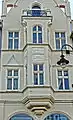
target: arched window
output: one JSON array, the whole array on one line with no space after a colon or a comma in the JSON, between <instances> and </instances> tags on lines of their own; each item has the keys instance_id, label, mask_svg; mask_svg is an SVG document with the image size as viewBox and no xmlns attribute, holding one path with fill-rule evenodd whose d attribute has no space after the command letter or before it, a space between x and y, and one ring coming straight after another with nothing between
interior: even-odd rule
<instances>
[{"instance_id":1,"label":"arched window","mask_svg":"<svg viewBox=\"0 0 73 120\"><path fill-rule=\"evenodd\" d=\"M44 120L69 120L68 117L67 118L64 114L60 114L54 113L56 114L52 114L46 117Z\"/></svg>"},{"instance_id":2,"label":"arched window","mask_svg":"<svg viewBox=\"0 0 73 120\"><path fill-rule=\"evenodd\" d=\"M37 25L33 27L33 43L42 43L42 27L41 27L38 25Z\"/></svg>"},{"instance_id":3,"label":"arched window","mask_svg":"<svg viewBox=\"0 0 73 120\"><path fill-rule=\"evenodd\" d=\"M11 117L9 120L32 120L34 119L26 114L20 113L22 114L17 114Z\"/></svg>"},{"instance_id":4,"label":"arched window","mask_svg":"<svg viewBox=\"0 0 73 120\"><path fill-rule=\"evenodd\" d=\"M35 5L33 6L32 7L32 16L37 17L41 15L41 9L39 5Z\"/></svg>"}]
</instances>

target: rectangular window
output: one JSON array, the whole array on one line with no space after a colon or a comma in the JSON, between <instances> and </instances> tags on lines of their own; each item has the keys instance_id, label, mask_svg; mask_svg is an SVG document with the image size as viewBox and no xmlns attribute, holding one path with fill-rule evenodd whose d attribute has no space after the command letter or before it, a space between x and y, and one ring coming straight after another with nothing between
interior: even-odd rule
<instances>
[{"instance_id":1,"label":"rectangular window","mask_svg":"<svg viewBox=\"0 0 73 120\"><path fill-rule=\"evenodd\" d=\"M44 85L44 71L43 64L34 64L33 67L33 74L34 78L33 76L34 80L34 85Z\"/></svg>"},{"instance_id":2,"label":"rectangular window","mask_svg":"<svg viewBox=\"0 0 73 120\"><path fill-rule=\"evenodd\" d=\"M67 43L66 42L65 32L55 32L55 35L56 47L57 50L60 50L63 45ZM66 49L66 47L63 48Z\"/></svg>"},{"instance_id":3,"label":"rectangular window","mask_svg":"<svg viewBox=\"0 0 73 120\"><path fill-rule=\"evenodd\" d=\"M8 70L7 71L7 89L10 90L18 90L18 86L19 76L19 70L17 69L14 70L10 69Z\"/></svg>"},{"instance_id":4,"label":"rectangular window","mask_svg":"<svg viewBox=\"0 0 73 120\"><path fill-rule=\"evenodd\" d=\"M34 26L33 29L33 43L42 43L42 27L40 26Z\"/></svg>"},{"instance_id":5,"label":"rectangular window","mask_svg":"<svg viewBox=\"0 0 73 120\"><path fill-rule=\"evenodd\" d=\"M58 77L58 89L62 90L65 89L63 90L68 90L69 88L69 81L68 70L59 70L57 71Z\"/></svg>"},{"instance_id":6,"label":"rectangular window","mask_svg":"<svg viewBox=\"0 0 73 120\"><path fill-rule=\"evenodd\" d=\"M8 49L14 50L12 49L18 49L19 45L19 32L9 32L8 35Z\"/></svg>"}]
</instances>

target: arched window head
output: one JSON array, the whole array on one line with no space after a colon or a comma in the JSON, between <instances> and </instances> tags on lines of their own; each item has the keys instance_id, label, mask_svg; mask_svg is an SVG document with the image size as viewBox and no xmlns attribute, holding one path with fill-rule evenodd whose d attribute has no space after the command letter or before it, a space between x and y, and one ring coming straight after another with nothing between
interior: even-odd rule
<instances>
[{"instance_id":1,"label":"arched window head","mask_svg":"<svg viewBox=\"0 0 73 120\"><path fill-rule=\"evenodd\" d=\"M37 17L41 15L41 9L40 5L36 4L35 3L32 7L32 16L36 16Z\"/></svg>"},{"instance_id":2,"label":"arched window head","mask_svg":"<svg viewBox=\"0 0 73 120\"><path fill-rule=\"evenodd\" d=\"M46 117L44 120L69 120L68 117L63 114L53 113L55 114L52 114Z\"/></svg>"},{"instance_id":3,"label":"arched window head","mask_svg":"<svg viewBox=\"0 0 73 120\"><path fill-rule=\"evenodd\" d=\"M32 9L41 9L40 6L36 5L32 6Z\"/></svg>"},{"instance_id":4,"label":"arched window head","mask_svg":"<svg viewBox=\"0 0 73 120\"><path fill-rule=\"evenodd\" d=\"M42 43L42 27L38 25L37 25L33 27L33 43Z\"/></svg>"}]
</instances>

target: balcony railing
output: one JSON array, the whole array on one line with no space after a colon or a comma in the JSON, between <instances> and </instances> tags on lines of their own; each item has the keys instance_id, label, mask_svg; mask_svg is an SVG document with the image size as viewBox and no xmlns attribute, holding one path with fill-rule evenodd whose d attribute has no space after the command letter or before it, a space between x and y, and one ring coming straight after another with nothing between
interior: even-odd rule
<instances>
[{"instance_id":1,"label":"balcony railing","mask_svg":"<svg viewBox=\"0 0 73 120\"><path fill-rule=\"evenodd\" d=\"M51 11L49 10L23 10L22 12L22 16L23 16L26 17L24 16L31 17L46 17L51 16Z\"/></svg>"}]
</instances>

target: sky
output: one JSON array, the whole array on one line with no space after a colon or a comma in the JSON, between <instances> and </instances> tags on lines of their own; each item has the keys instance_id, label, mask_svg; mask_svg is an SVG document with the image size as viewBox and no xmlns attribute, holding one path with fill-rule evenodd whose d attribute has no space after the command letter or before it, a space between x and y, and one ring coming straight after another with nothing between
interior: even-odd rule
<instances>
[{"instance_id":1,"label":"sky","mask_svg":"<svg viewBox=\"0 0 73 120\"><path fill-rule=\"evenodd\" d=\"M70 1L71 13L71 17L73 21L73 0L68 0ZM1 16L2 4L1 5L2 1L3 0L0 0L0 16Z\"/></svg>"}]
</instances>

